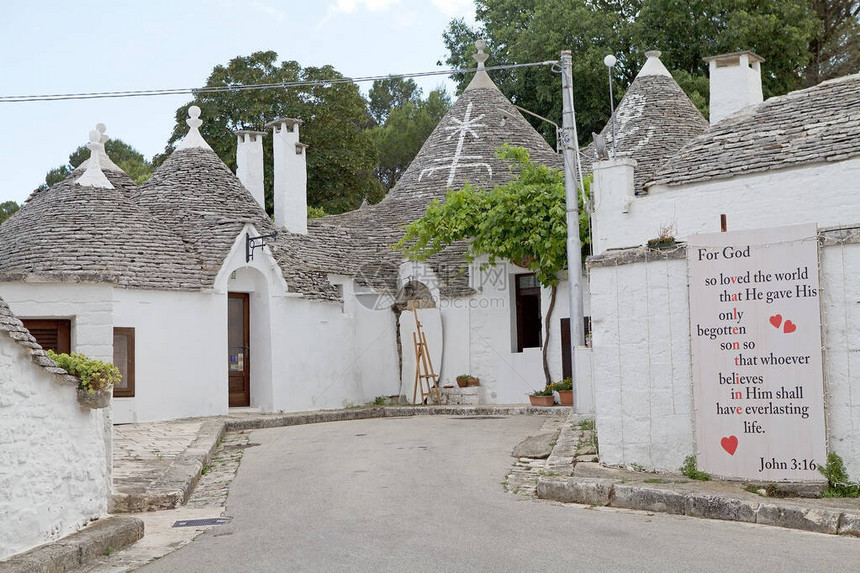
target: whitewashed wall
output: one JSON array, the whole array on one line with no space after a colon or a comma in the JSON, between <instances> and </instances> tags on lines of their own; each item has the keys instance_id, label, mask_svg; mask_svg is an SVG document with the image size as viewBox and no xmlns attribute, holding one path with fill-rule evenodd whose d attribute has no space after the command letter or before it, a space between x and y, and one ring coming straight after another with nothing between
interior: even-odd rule
<instances>
[{"instance_id":1,"label":"whitewashed wall","mask_svg":"<svg viewBox=\"0 0 860 573\"><path fill-rule=\"evenodd\" d=\"M601 462L610 465L638 464L648 468L677 470L686 456L694 453L693 414L688 295L687 263L685 258L670 260L659 259L643 262L612 264L611 260L590 268L593 332L593 373L596 392L596 422L599 438ZM821 250L822 324L825 363L825 385L829 449L842 457L851 476L860 476L860 348L860 244L828 245Z\"/></svg>"},{"instance_id":2,"label":"whitewashed wall","mask_svg":"<svg viewBox=\"0 0 860 573\"><path fill-rule=\"evenodd\" d=\"M77 401L75 387L32 363L28 351L4 333L0 333L0 517L0 560L75 531L92 520L106 514L110 488L110 476L108 465L110 458L110 417L104 410L92 410L80 407Z\"/></svg>"},{"instance_id":3,"label":"whitewashed wall","mask_svg":"<svg viewBox=\"0 0 860 573\"><path fill-rule=\"evenodd\" d=\"M598 254L606 249L638 246L655 237L662 225L676 225L676 238L682 240L691 234L720 231L720 214L726 214L730 231L815 222L821 227L849 225L857 221L856 182L860 180L860 157L849 160L742 176L679 187L653 186L647 195L632 198L628 213L623 213L620 200L603 201L600 195L595 198L597 227L609 230L601 235ZM776 196L779 208L774 208Z\"/></svg>"},{"instance_id":4,"label":"whitewashed wall","mask_svg":"<svg viewBox=\"0 0 860 573\"><path fill-rule=\"evenodd\" d=\"M112 286L108 285L65 283L34 283L3 283L0 287L0 297L4 298L12 311L20 318L46 318L71 319L71 340L72 350L96 359L111 362L113 358L113 321Z\"/></svg>"},{"instance_id":5,"label":"whitewashed wall","mask_svg":"<svg viewBox=\"0 0 860 573\"><path fill-rule=\"evenodd\" d=\"M112 292L114 309L112 326L135 328L135 396L131 398L113 398L115 423L141 422L223 414L227 412L226 296L215 293L116 289Z\"/></svg>"},{"instance_id":6,"label":"whitewashed wall","mask_svg":"<svg viewBox=\"0 0 860 573\"><path fill-rule=\"evenodd\" d=\"M822 329L825 348L825 406L827 414L829 451L834 451L842 457L850 476L855 480L860 479L860 244L852 244L823 247L820 262L823 276L822 287ZM859 233L860 229L854 229L852 233Z\"/></svg>"},{"instance_id":7,"label":"whitewashed wall","mask_svg":"<svg viewBox=\"0 0 860 573\"><path fill-rule=\"evenodd\" d=\"M595 390L596 423L601 462L612 465L637 464L647 467L676 470L693 449L692 399L686 259L679 259L591 267L590 273L592 316L593 377Z\"/></svg>"}]
</instances>

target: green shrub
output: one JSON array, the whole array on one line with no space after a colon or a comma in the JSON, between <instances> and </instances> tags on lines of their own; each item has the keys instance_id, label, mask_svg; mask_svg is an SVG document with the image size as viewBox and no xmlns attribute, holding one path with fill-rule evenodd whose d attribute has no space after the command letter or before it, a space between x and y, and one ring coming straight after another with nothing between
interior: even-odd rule
<instances>
[{"instance_id":1,"label":"green shrub","mask_svg":"<svg viewBox=\"0 0 860 573\"><path fill-rule=\"evenodd\" d=\"M689 454L685 459L680 469L682 474L691 479L703 481L707 481L711 480L710 474L697 469L696 460L695 456Z\"/></svg>"},{"instance_id":2,"label":"green shrub","mask_svg":"<svg viewBox=\"0 0 860 573\"><path fill-rule=\"evenodd\" d=\"M77 353L65 354L58 354L49 349L46 354L61 368L80 379L79 389L85 390L92 394L101 391L110 391L116 383L121 380L121 375L117 367L112 364L93 359Z\"/></svg>"},{"instance_id":3,"label":"green shrub","mask_svg":"<svg viewBox=\"0 0 860 573\"><path fill-rule=\"evenodd\" d=\"M827 463L823 466L818 467L819 471L824 475L828 482L828 486L823 495L826 497L860 497L860 484L851 481L844 466L844 462L838 454L832 452L827 455Z\"/></svg>"}]
</instances>

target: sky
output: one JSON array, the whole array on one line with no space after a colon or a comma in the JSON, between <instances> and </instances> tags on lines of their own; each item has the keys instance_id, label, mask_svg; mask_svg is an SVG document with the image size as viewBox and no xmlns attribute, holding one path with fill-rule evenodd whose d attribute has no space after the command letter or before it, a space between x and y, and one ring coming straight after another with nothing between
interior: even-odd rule
<instances>
[{"instance_id":1,"label":"sky","mask_svg":"<svg viewBox=\"0 0 860 573\"><path fill-rule=\"evenodd\" d=\"M165 0L129 1L7 0L0 23L0 96L55 94L200 87L216 65L227 63L231 58L265 50L277 51L280 60L295 60L303 67L331 64L345 76L356 77L438 70L446 55L442 35L450 19L462 17L474 24L473 0ZM11 200L21 203L44 179L46 172L67 162L70 152L88 142L88 134L98 122L107 125L106 135L125 141L149 158L163 150L173 127L175 110L192 99L190 94L147 97L43 102L0 102L0 125L7 131L0 141L0 203ZM426 93L442 84L453 94L453 84L444 76L415 79ZM359 86L366 95L370 83Z\"/></svg>"}]
</instances>

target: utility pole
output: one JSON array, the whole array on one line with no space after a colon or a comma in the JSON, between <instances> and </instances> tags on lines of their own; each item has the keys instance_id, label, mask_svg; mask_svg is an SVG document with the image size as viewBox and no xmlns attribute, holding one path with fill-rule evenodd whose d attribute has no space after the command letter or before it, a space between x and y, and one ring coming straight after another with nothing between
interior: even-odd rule
<instances>
[{"instance_id":1,"label":"utility pole","mask_svg":"<svg viewBox=\"0 0 860 573\"><path fill-rule=\"evenodd\" d=\"M576 132L572 85L572 52L564 49L561 53L561 66L563 101L563 117L562 128L566 207L567 239L567 256L570 318L571 368L575 378L575 347L584 345L584 325L581 278L581 245L579 231L579 216L576 171ZM579 391L574 391L574 411L577 411Z\"/></svg>"}]
</instances>

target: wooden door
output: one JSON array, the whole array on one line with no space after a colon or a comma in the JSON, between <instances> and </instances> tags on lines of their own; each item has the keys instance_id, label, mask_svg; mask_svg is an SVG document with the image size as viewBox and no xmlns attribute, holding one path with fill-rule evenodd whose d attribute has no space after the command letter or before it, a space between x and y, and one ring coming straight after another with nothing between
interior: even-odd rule
<instances>
[{"instance_id":1,"label":"wooden door","mask_svg":"<svg viewBox=\"0 0 860 573\"><path fill-rule=\"evenodd\" d=\"M229 376L228 387L230 407L241 407L250 405L250 355L249 340L250 336L249 321L249 295L245 293L228 293L228 364Z\"/></svg>"}]
</instances>

